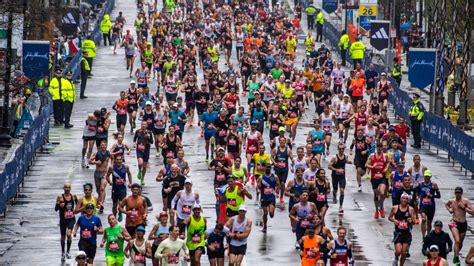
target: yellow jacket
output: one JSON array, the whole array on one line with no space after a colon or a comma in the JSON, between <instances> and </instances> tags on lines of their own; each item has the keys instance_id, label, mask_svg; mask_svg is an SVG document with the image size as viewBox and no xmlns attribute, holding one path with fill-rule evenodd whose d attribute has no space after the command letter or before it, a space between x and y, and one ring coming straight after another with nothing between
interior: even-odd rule
<instances>
[{"instance_id":1,"label":"yellow jacket","mask_svg":"<svg viewBox=\"0 0 474 266\"><path fill-rule=\"evenodd\" d=\"M322 25L324 24L324 16L322 11L321 11L317 14L316 19L316 23L318 23Z\"/></svg>"},{"instance_id":2,"label":"yellow jacket","mask_svg":"<svg viewBox=\"0 0 474 266\"><path fill-rule=\"evenodd\" d=\"M365 46L362 42L358 41L356 41L351 45L350 50L350 54L352 59L363 59L366 47Z\"/></svg>"},{"instance_id":3,"label":"yellow jacket","mask_svg":"<svg viewBox=\"0 0 474 266\"><path fill-rule=\"evenodd\" d=\"M68 87L70 82L66 79L64 78L60 78L61 82L61 85L59 82L58 78L55 77L51 79L51 80L49 83L48 92L49 92L51 96L53 101L56 100L61 100L62 98L62 90L66 89L66 91Z\"/></svg>"},{"instance_id":4,"label":"yellow jacket","mask_svg":"<svg viewBox=\"0 0 474 266\"><path fill-rule=\"evenodd\" d=\"M90 40L86 39L88 40L84 40L84 41L81 48L83 51L88 53L88 58L94 58L96 55L96 46L94 42L95 41Z\"/></svg>"},{"instance_id":5,"label":"yellow jacket","mask_svg":"<svg viewBox=\"0 0 474 266\"><path fill-rule=\"evenodd\" d=\"M424 113L424 109L419 99L414 99L413 104L409 111L410 120L413 121L420 121L423 119Z\"/></svg>"},{"instance_id":6,"label":"yellow jacket","mask_svg":"<svg viewBox=\"0 0 474 266\"><path fill-rule=\"evenodd\" d=\"M65 80L65 85L67 86L62 87L61 92L61 98L63 101L67 101L73 103L75 102L76 95L75 94L75 88L74 83L67 79L62 79Z\"/></svg>"},{"instance_id":7,"label":"yellow jacket","mask_svg":"<svg viewBox=\"0 0 474 266\"><path fill-rule=\"evenodd\" d=\"M342 49L347 50L349 46L349 40L350 42L348 34L343 34L340 38L338 45L339 48Z\"/></svg>"},{"instance_id":8,"label":"yellow jacket","mask_svg":"<svg viewBox=\"0 0 474 266\"><path fill-rule=\"evenodd\" d=\"M112 28L112 24L110 20L110 17L107 13L103 18L100 24L100 28L103 34L108 33L109 33L110 29Z\"/></svg>"}]
</instances>

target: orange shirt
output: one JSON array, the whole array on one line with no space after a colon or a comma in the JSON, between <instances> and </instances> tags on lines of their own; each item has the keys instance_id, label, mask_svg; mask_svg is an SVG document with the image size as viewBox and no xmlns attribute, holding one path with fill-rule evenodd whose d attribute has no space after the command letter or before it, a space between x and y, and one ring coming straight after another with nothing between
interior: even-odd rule
<instances>
[{"instance_id":1,"label":"orange shirt","mask_svg":"<svg viewBox=\"0 0 474 266\"><path fill-rule=\"evenodd\" d=\"M307 235L303 237L303 247L304 247L302 259L301 264L303 266L312 266L316 265L316 263L320 258L318 235L315 235L312 239Z\"/></svg>"},{"instance_id":2,"label":"orange shirt","mask_svg":"<svg viewBox=\"0 0 474 266\"><path fill-rule=\"evenodd\" d=\"M363 96L364 84L365 86L366 82L364 78L357 78L359 79L354 79L351 81L352 95L353 96Z\"/></svg>"},{"instance_id":3,"label":"orange shirt","mask_svg":"<svg viewBox=\"0 0 474 266\"><path fill-rule=\"evenodd\" d=\"M324 78L323 77L323 73L314 73L313 76L313 92L319 91L321 89Z\"/></svg>"},{"instance_id":4,"label":"orange shirt","mask_svg":"<svg viewBox=\"0 0 474 266\"><path fill-rule=\"evenodd\" d=\"M250 36L246 38L245 41L245 50L248 51L252 50L252 46L254 41L252 37Z\"/></svg>"}]
</instances>

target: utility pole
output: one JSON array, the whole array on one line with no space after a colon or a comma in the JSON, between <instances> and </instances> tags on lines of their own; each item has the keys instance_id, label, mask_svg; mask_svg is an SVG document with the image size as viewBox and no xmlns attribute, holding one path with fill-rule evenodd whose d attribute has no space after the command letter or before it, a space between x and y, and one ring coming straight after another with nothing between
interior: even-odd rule
<instances>
[{"instance_id":1,"label":"utility pole","mask_svg":"<svg viewBox=\"0 0 474 266\"><path fill-rule=\"evenodd\" d=\"M1 94L2 104L2 122L0 126L0 146L9 147L11 146L10 125L9 121L10 97L11 72L12 60L12 56L13 56L11 51L12 47L13 23L13 13L11 9L4 13L4 14L8 13L7 36L6 61L6 67L4 81L4 90Z\"/></svg>"}]
</instances>

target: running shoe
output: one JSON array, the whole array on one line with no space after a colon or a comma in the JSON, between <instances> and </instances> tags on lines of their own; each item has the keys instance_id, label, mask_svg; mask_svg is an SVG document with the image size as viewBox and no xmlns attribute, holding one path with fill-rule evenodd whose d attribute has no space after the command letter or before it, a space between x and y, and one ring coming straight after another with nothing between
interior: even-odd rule
<instances>
[{"instance_id":1,"label":"running shoe","mask_svg":"<svg viewBox=\"0 0 474 266\"><path fill-rule=\"evenodd\" d=\"M284 199L281 195L280 198L280 203L284 203Z\"/></svg>"},{"instance_id":2,"label":"running shoe","mask_svg":"<svg viewBox=\"0 0 474 266\"><path fill-rule=\"evenodd\" d=\"M86 162L84 157L82 160L82 163L81 164L82 168L86 168Z\"/></svg>"},{"instance_id":3,"label":"running shoe","mask_svg":"<svg viewBox=\"0 0 474 266\"><path fill-rule=\"evenodd\" d=\"M385 218L385 216L384 209L380 209L379 211L380 215L381 218Z\"/></svg>"},{"instance_id":4,"label":"running shoe","mask_svg":"<svg viewBox=\"0 0 474 266\"><path fill-rule=\"evenodd\" d=\"M458 256L454 256L453 259L453 264L456 266L456 265L460 265L459 257Z\"/></svg>"},{"instance_id":5,"label":"running shoe","mask_svg":"<svg viewBox=\"0 0 474 266\"><path fill-rule=\"evenodd\" d=\"M255 177L253 174L251 177L251 183L253 187L255 184Z\"/></svg>"},{"instance_id":6,"label":"running shoe","mask_svg":"<svg viewBox=\"0 0 474 266\"><path fill-rule=\"evenodd\" d=\"M205 131L201 130L200 137L203 138L204 136L204 132Z\"/></svg>"},{"instance_id":7,"label":"running shoe","mask_svg":"<svg viewBox=\"0 0 474 266\"><path fill-rule=\"evenodd\" d=\"M65 254L62 254L61 259L62 262L65 262L66 261L66 257Z\"/></svg>"},{"instance_id":8,"label":"running shoe","mask_svg":"<svg viewBox=\"0 0 474 266\"><path fill-rule=\"evenodd\" d=\"M70 254L68 253L66 253L65 257L66 255L66 259L71 259L72 258Z\"/></svg>"},{"instance_id":9,"label":"running shoe","mask_svg":"<svg viewBox=\"0 0 474 266\"><path fill-rule=\"evenodd\" d=\"M141 170L139 170L137 175L137 179L141 180L140 179L142 178L142 174Z\"/></svg>"},{"instance_id":10,"label":"running shoe","mask_svg":"<svg viewBox=\"0 0 474 266\"><path fill-rule=\"evenodd\" d=\"M263 228L261 231L262 233L266 233L267 232L267 228Z\"/></svg>"},{"instance_id":11,"label":"running shoe","mask_svg":"<svg viewBox=\"0 0 474 266\"><path fill-rule=\"evenodd\" d=\"M358 192L362 192L362 186L360 184L358 187Z\"/></svg>"},{"instance_id":12,"label":"running shoe","mask_svg":"<svg viewBox=\"0 0 474 266\"><path fill-rule=\"evenodd\" d=\"M123 218L123 216L121 212L119 212L118 217L118 222L122 222Z\"/></svg>"},{"instance_id":13,"label":"running shoe","mask_svg":"<svg viewBox=\"0 0 474 266\"><path fill-rule=\"evenodd\" d=\"M419 218L417 216L415 219L415 224L419 224L420 222Z\"/></svg>"},{"instance_id":14,"label":"running shoe","mask_svg":"<svg viewBox=\"0 0 474 266\"><path fill-rule=\"evenodd\" d=\"M140 179L140 182L141 186L144 186L145 184L144 178L143 175Z\"/></svg>"},{"instance_id":15,"label":"running shoe","mask_svg":"<svg viewBox=\"0 0 474 266\"><path fill-rule=\"evenodd\" d=\"M376 209L374 217L375 219L379 219L379 213Z\"/></svg>"}]
</instances>

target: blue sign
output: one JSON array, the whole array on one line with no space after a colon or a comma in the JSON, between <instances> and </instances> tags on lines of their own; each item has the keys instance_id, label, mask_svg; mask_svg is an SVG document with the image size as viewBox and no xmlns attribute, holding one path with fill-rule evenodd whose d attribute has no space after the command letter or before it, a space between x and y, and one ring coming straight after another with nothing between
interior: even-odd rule
<instances>
[{"instance_id":1,"label":"blue sign","mask_svg":"<svg viewBox=\"0 0 474 266\"><path fill-rule=\"evenodd\" d=\"M336 11L338 7L338 0L323 0L322 3L322 9L329 14L330 14Z\"/></svg>"},{"instance_id":2,"label":"blue sign","mask_svg":"<svg viewBox=\"0 0 474 266\"><path fill-rule=\"evenodd\" d=\"M408 77L410 82L416 87L422 89L433 83L434 79L436 60L436 49L428 48L410 48L408 57L409 59L409 70Z\"/></svg>"},{"instance_id":3,"label":"blue sign","mask_svg":"<svg viewBox=\"0 0 474 266\"><path fill-rule=\"evenodd\" d=\"M365 31L369 31L371 28L371 22L372 20L376 20L376 16L360 16L359 19L360 20L359 23L360 27L364 29Z\"/></svg>"},{"instance_id":4,"label":"blue sign","mask_svg":"<svg viewBox=\"0 0 474 266\"><path fill-rule=\"evenodd\" d=\"M37 80L45 76L48 72L50 59L49 56L50 45L48 41L23 41L23 71L27 77L33 80Z\"/></svg>"}]
</instances>

